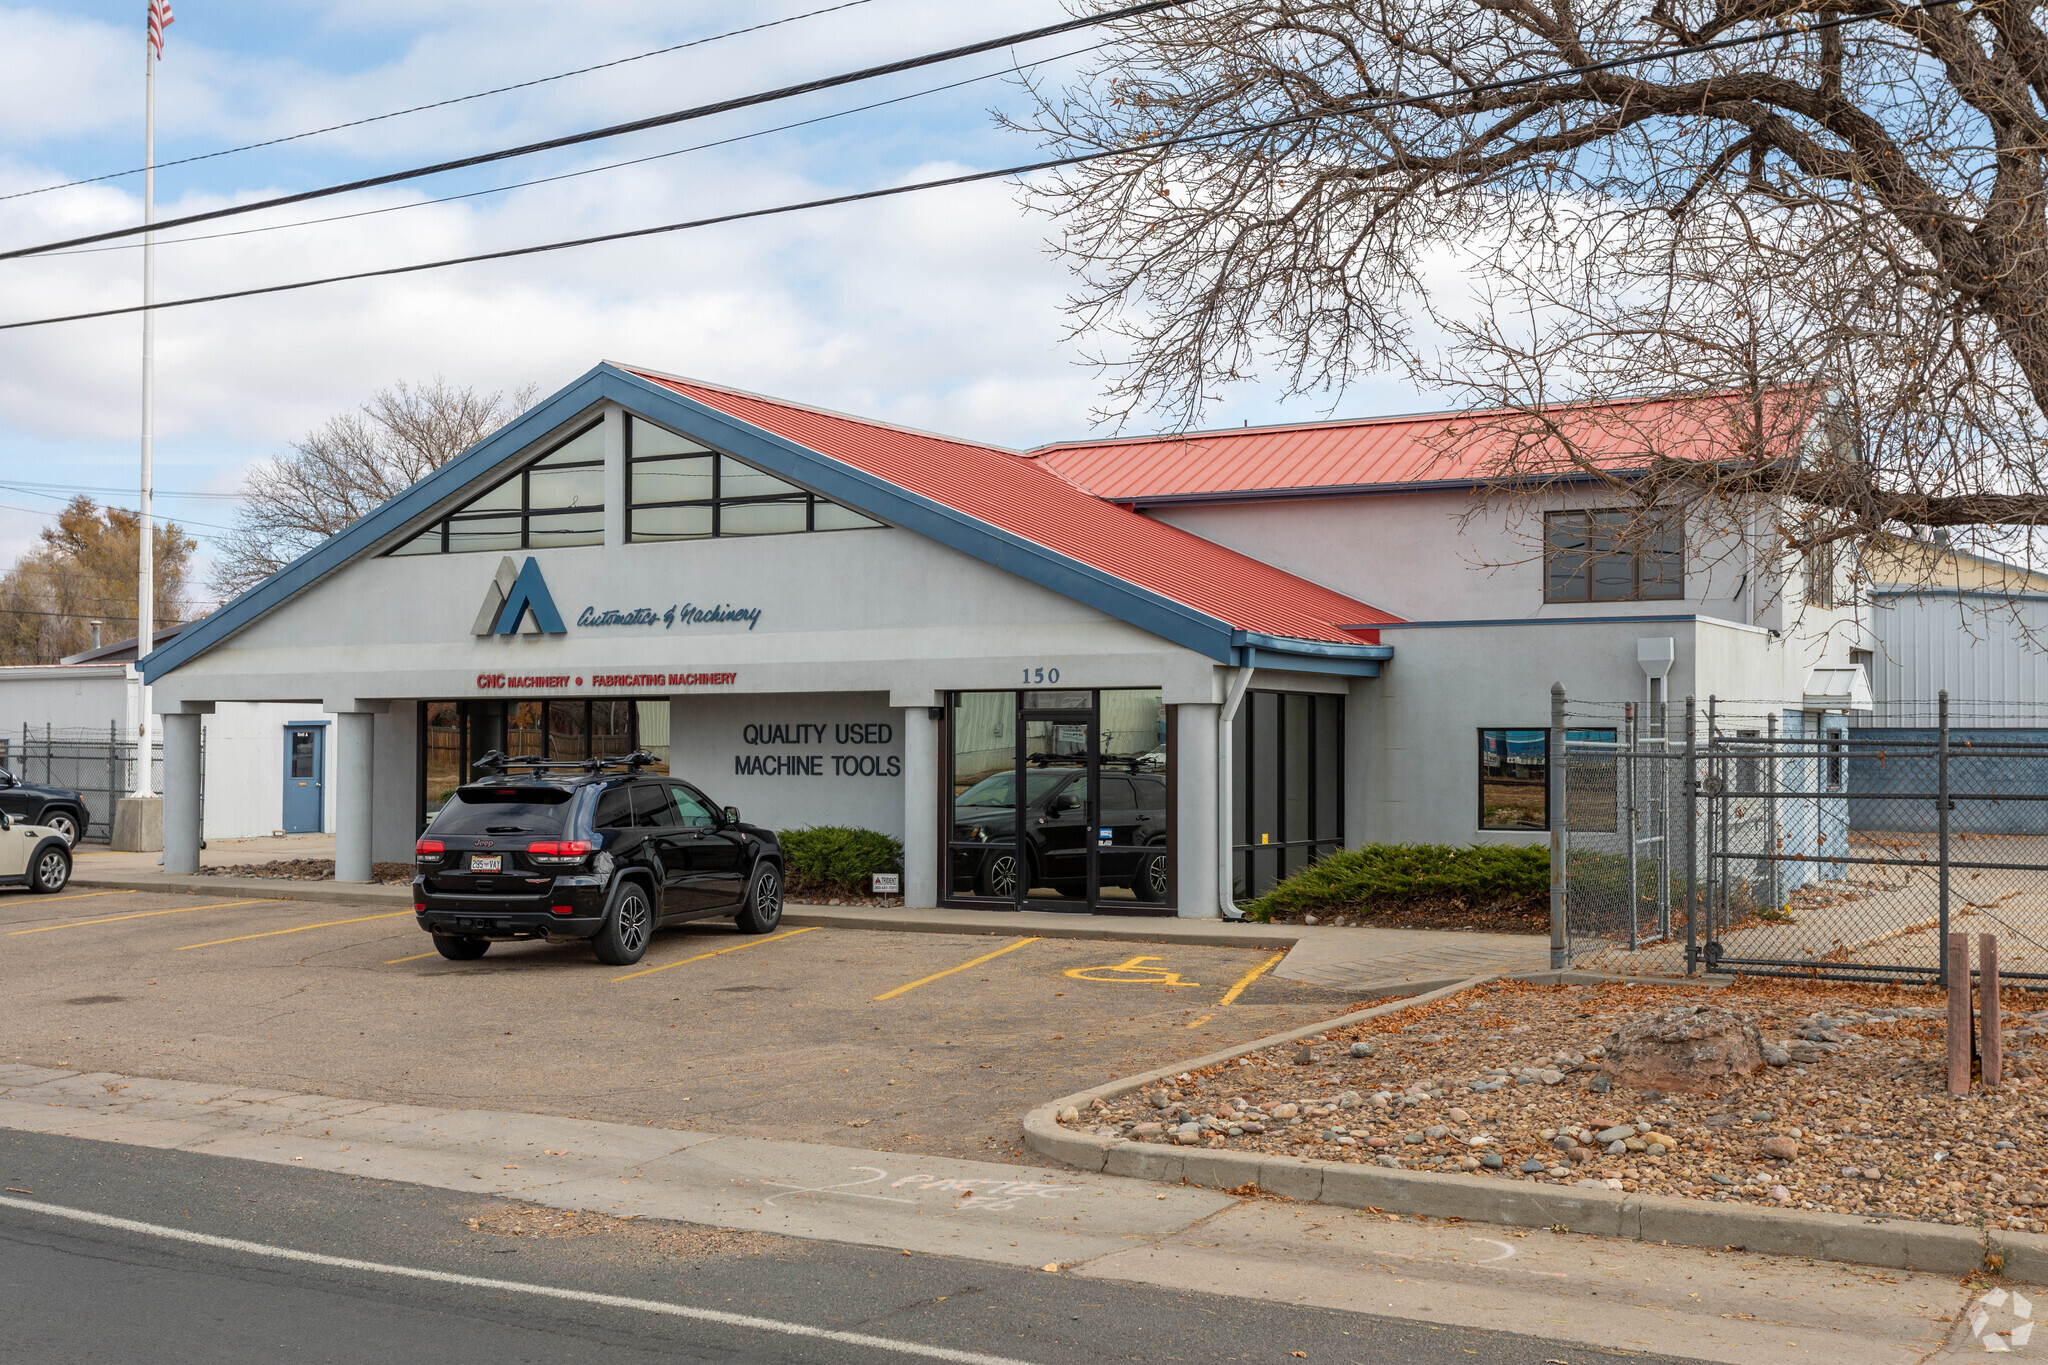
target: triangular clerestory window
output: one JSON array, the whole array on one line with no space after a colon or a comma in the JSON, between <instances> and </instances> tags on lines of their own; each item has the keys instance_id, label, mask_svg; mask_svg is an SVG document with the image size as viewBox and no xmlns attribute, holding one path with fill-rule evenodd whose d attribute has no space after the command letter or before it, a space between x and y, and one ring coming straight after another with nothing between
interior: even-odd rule
<instances>
[{"instance_id":1,"label":"triangular clerestory window","mask_svg":"<svg viewBox=\"0 0 2048 1365\"><path fill-rule=\"evenodd\" d=\"M404 555L547 548L602 544L604 537L604 442L602 420L586 427L390 553Z\"/></svg>"},{"instance_id":2,"label":"triangular clerestory window","mask_svg":"<svg viewBox=\"0 0 2048 1365\"><path fill-rule=\"evenodd\" d=\"M737 459L636 417L627 418L628 502L627 541L644 542L874 528L884 524Z\"/></svg>"}]
</instances>

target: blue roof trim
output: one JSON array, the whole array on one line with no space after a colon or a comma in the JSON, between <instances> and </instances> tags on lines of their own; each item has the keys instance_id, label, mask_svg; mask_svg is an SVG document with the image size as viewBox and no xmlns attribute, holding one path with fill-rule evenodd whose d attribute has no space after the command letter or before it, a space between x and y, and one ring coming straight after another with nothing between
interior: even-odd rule
<instances>
[{"instance_id":1,"label":"blue roof trim","mask_svg":"<svg viewBox=\"0 0 2048 1365\"><path fill-rule=\"evenodd\" d=\"M1239 666L1275 670L1317 672L1348 676L1378 677L1384 664L1394 656L1394 646L1379 644L1309 641L1236 630L1232 637L1237 653L1235 661Z\"/></svg>"},{"instance_id":2,"label":"blue roof trim","mask_svg":"<svg viewBox=\"0 0 2048 1365\"><path fill-rule=\"evenodd\" d=\"M1221 663L1240 662L1246 644L1227 622L816 452L638 375L605 362L191 627L140 660L140 671L150 683L209 651L349 563L375 551L388 537L437 511L462 490L605 399L869 515L924 536ZM1376 667L1392 648L1259 638L1254 642L1276 668L1283 657L1314 657L1327 672L1340 662ZM1302 650L1336 651L1304 656Z\"/></svg>"},{"instance_id":3,"label":"blue roof trim","mask_svg":"<svg viewBox=\"0 0 2048 1365\"><path fill-rule=\"evenodd\" d=\"M489 472L496 464L526 449L605 397L601 366L583 376L266 579L248 589L137 662L145 682L151 683L218 645L348 563L374 549L379 542Z\"/></svg>"}]
</instances>

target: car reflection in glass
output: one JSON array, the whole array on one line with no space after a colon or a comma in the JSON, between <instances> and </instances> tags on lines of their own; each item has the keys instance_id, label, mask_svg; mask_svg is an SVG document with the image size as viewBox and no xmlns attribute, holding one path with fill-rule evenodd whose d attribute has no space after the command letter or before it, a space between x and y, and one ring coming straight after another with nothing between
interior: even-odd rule
<instances>
[{"instance_id":1,"label":"car reflection in glass","mask_svg":"<svg viewBox=\"0 0 2048 1365\"><path fill-rule=\"evenodd\" d=\"M1087 860L1091 845L1096 851L1099 889L1124 889L1140 902L1163 903L1167 895L1166 775L1140 769L1163 759L1163 754L1116 760L1104 759L1097 777L1100 821L1091 821L1087 808L1087 775L1084 767L1042 762L1023 773L1025 894L1045 889L1062 898L1081 899L1087 895ZM1016 773L1002 772L981 780L955 799L952 881L957 892L999 899L1017 897Z\"/></svg>"}]
</instances>

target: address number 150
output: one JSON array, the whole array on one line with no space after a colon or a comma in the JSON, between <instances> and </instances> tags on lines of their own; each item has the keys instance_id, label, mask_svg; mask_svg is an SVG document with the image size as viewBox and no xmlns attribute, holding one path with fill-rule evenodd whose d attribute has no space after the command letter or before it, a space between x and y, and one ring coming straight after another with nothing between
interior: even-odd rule
<instances>
[{"instance_id":1,"label":"address number 150","mask_svg":"<svg viewBox=\"0 0 2048 1365\"><path fill-rule=\"evenodd\" d=\"M1060 670L1056 667L1023 668L1023 683L1028 684L1058 684L1060 677Z\"/></svg>"}]
</instances>

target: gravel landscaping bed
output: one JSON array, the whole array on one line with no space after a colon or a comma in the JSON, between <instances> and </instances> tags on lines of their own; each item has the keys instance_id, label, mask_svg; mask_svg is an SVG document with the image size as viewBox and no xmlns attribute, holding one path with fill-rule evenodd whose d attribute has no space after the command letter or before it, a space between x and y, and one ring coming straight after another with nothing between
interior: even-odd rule
<instances>
[{"instance_id":1,"label":"gravel landscaping bed","mask_svg":"<svg viewBox=\"0 0 2048 1365\"><path fill-rule=\"evenodd\" d=\"M2033 1059L2048 1026L2048 1000L2017 990L2005 995L2006 1081L1960 1097L1946 1094L1945 1007L1941 993L1916 989L1739 981L1719 991L1606 983L1582 987L1499 982L1180 1076L1171 1083L1059 1117L1071 1129L1134 1140L1386 1165L1399 1168L1952 1224L2048 1232L2048 1090ZM1698 1004L1732 1010L1755 1021L1768 1065L1711 1096L1627 1089L1600 1071L1606 1045L1622 1025Z\"/></svg>"},{"instance_id":2,"label":"gravel landscaping bed","mask_svg":"<svg viewBox=\"0 0 2048 1365\"><path fill-rule=\"evenodd\" d=\"M331 858L274 859L263 863L203 866L197 871L201 876L242 877L307 881L333 880L335 863ZM415 871L413 863L373 863L373 881L384 884L405 884L412 881Z\"/></svg>"}]
</instances>

